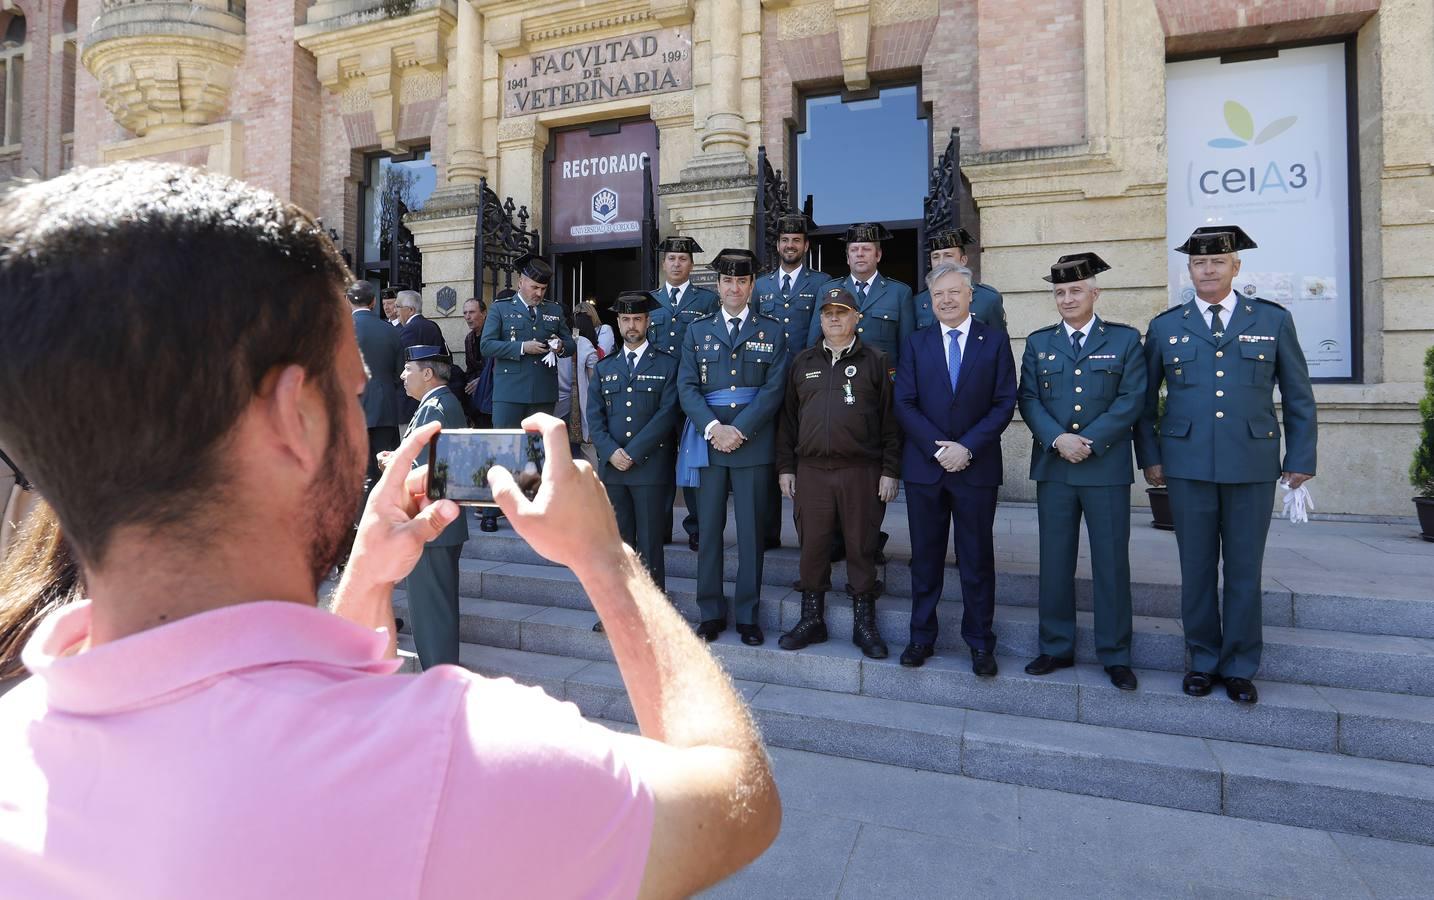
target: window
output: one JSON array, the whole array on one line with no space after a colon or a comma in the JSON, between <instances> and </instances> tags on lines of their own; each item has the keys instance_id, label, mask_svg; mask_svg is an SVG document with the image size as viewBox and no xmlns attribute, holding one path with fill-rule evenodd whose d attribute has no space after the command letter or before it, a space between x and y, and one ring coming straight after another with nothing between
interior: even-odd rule
<instances>
[{"instance_id":1,"label":"window","mask_svg":"<svg viewBox=\"0 0 1434 900\"><path fill-rule=\"evenodd\" d=\"M428 150L418 150L402 156L376 155L367 160L365 181L361 186L362 211L360 216L359 269L363 277L377 280L381 286L403 284L410 287L418 287L420 274L414 272L418 257L407 229L400 226L403 214L421 209L436 187L436 168ZM395 240L395 232L400 249L395 260L392 250Z\"/></svg>"},{"instance_id":2,"label":"window","mask_svg":"<svg viewBox=\"0 0 1434 900\"><path fill-rule=\"evenodd\" d=\"M913 222L922 218L930 163L931 133L915 84L881 89L874 98L844 101L840 95L807 97L804 106L804 130L797 134L797 198L813 194L815 219L824 226L868 221Z\"/></svg>"},{"instance_id":3,"label":"window","mask_svg":"<svg viewBox=\"0 0 1434 900\"><path fill-rule=\"evenodd\" d=\"M0 73L0 146L18 145L21 141L21 132L26 21L24 16L16 10L6 14L0 14Z\"/></svg>"}]
</instances>

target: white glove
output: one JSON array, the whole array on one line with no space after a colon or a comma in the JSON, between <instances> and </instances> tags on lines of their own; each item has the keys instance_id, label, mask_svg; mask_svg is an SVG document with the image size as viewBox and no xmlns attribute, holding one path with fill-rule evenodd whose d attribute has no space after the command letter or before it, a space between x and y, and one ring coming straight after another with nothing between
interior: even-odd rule
<instances>
[{"instance_id":1,"label":"white glove","mask_svg":"<svg viewBox=\"0 0 1434 900\"><path fill-rule=\"evenodd\" d=\"M561 338L553 337L548 341L549 351L542 359L543 363L550 367L556 366L557 362L557 353L561 351L562 347Z\"/></svg>"},{"instance_id":2,"label":"white glove","mask_svg":"<svg viewBox=\"0 0 1434 900\"><path fill-rule=\"evenodd\" d=\"M1312 498L1307 486L1303 484L1298 488L1291 490L1287 482L1282 480L1280 483L1284 490L1283 501L1283 514L1291 523L1307 523L1309 518L1308 513L1314 509Z\"/></svg>"},{"instance_id":3,"label":"white glove","mask_svg":"<svg viewBox=\"0 0 1434 900\"><path fill-rule=\"evenodd\" d=\"M550 367L555 367L557 363L557 355L552 351L550 351L543 356L541 361L546 365Z\"/></svg>"}]
</instances>

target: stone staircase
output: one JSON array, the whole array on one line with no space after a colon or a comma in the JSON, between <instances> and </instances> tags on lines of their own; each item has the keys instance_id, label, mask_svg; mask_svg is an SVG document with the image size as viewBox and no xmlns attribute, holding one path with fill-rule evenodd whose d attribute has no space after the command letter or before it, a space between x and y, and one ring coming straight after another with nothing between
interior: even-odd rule
<instances>
[{"instance_id":1,"label":"stone staircase","mask_svg":"<svg viewBox=\"0 0 1434 900\"><path fill-rule=\"evenodd\" d=\"M1434 845L1434 578L1427 592L1331 593L1289 590L1277 583L1264 594L1265 644L1258 706L1237 707L1218 688L1209 698L1188 698L1179 689L1185 663L1177 584L1168 581L1136 583L1134 658L1141 690L1128 694L1112 687L1093 655L1088 579L1077 584L1081 607L1077 667L1037 679L1021 669L1037 652L1036 575L1027 561L998 562L998 678L977 679L959 635L959 580L951 567L939 616L946 626L935 657L919 670L903 669L896 660L907 636L911 572L903 559L884 566L885 594L879 603L879 623L894 652L888 660L867 660L850 644L851 606L843 597L844 565L835 566L827 615L832 641L796 653L781 651L775 637L798 618L797 551L788 547L767 553L761 614L768 641L762 648L746 647L731 629L712 646L750 703L771 745L1016 784ZM505 525L496 535L474 531L461 565L462 662L473 671L542 686L553 696L574 702L588 717L628 722L634 719L605 637L590 630L595 616L575 576L539 557ZM667 547L668 593L685 616L695 620L695 554L679 544ZM725 561L729 597L737 559L730 551ZM404 618L407 599L400 593L395 603Z\"/></svg>"}]
</instances>

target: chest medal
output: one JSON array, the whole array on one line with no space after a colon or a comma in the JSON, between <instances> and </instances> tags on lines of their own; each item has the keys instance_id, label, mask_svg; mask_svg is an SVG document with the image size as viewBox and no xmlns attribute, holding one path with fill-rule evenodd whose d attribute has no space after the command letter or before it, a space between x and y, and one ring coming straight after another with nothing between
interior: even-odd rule
<instances>
[{"instance_id":1,"label":"chest medal","mask_svg":"<svg viewBox=\"0 0 1434 900\"><path fill-rule=\"evenodd\" d=\"M843 385L844 400L845 404L849 406L854 405L855 401L852 385L850 380ZM849 367L848 374L854 374L854 367Z\"/></svg>"}]
</instances>

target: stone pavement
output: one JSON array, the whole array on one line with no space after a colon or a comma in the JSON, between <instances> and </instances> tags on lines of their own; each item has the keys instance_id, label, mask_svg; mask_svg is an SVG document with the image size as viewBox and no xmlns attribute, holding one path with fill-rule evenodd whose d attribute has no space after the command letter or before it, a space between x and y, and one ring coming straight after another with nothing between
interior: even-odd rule
<instances>
[{"instance_id":1,"label":"stone pavement","mask_svg":"<svg viewBox=\"0 0 1434 900\"><path fill-rule=\"evenodd\" d=\"M1434 895L1434 847L1158 807L776 748L772 755L784 803L784 823L777 841L760 860L702 896L709 898L884 898L1173 898L1177 897L1428 898Z\"/></svg>"}]
</instances>

